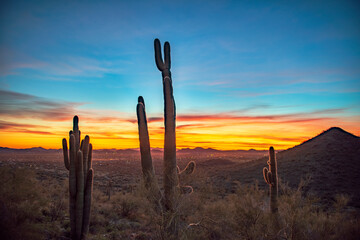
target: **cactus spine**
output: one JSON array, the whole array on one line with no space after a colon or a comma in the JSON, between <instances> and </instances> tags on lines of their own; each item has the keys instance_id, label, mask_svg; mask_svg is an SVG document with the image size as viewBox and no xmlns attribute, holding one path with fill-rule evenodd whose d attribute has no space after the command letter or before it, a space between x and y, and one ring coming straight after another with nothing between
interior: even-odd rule
<instances>
[{"instance_id":1,"label":"cactus spine","mask_svg":"<svg viewBox=\"0 0 360 240\"><path fill-rule=\"evenodd\" d=\"M86 136L85 139L80 142L81 133L78 126L79 120L77 116L74 116L73 121L73 130L69 132L69 152L67 148L67 142L65 138L62 140L63 148L64 162L65 166L69 171L69 208L70 216L71 238L76 240L85 239L89 229L91 201L91 197L93 185L93 175L94 173L92 167L92 145L89 136Z\"/></svg>"},{"instance_id":2,"label":"cactus spine","mask_svg":"<svg viewBox=\"0 0 360 240\"><path fill-rule=\"evenodd\" d=\"M275 148L271 147L269 149L269 159L267 162L269 168L268 170L265 166L263 169L263 174L265 182L269 185L270 193L270 208L272 213L276 213L278 208L277 207L278 187L278 186L277 163L275 154L274 149Z\"/></svg>"},{"instance_id":3,"label":"cactus spine","mask_svg":"<svg viewBox=\"0 0 360 240\"><path fill-rule=\"evenodd\" d=\"M147 124L144 99L140 96L138 99L137 112L139 132L140 149L143 174L146 188L151 189L154 193L155 199L162 201L163 208L166 212L165 216L169 216L165 220L165 230L176 236L178 230L177 227L175 214L177 206L177 199L180 192L179 182L178 178L181 173L190 174L195 170L195 162L191 162L187 165L186 169L182 171L178 170L176 159L176 112L170 68L171 67L170 50L170 44L165 41L164 48L164 60L163 62L161 51L160 41L156 38L154 42L155 56L155 60L157 67L162 72L164 102L164 123L165 127L164 148L164 175L163 179L164 195L161 194L156 180L151 158L149 138ZM192 187L187 186L185 187L181 187L181 191L191 188L192 193Z\"/></svg>"}]
</instances>

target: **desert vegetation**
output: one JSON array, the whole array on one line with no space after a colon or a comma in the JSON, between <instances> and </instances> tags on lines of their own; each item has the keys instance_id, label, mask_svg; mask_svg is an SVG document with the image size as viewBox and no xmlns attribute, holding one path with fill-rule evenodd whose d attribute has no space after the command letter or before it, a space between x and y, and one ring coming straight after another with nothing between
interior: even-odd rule
<instances>
[{"instance_id":1,"label":"desert vegetation","mask_svg":"<svg viewBox=\"0 0 360 240\"><path fill-rule=\"evenodd\" d=\"M194 193L183 195L177 209L181 223L179 227L178 239L357 239L360 232L360 223L357 212L348 207L348 197L341 195L337 196L330 207L324 207L316 196L305 194L306 181L302 182L298 188L290 188L284 184L280 184L278 203L279 224L278 229L274 230L271 211L269 211L269 201L268 190L259 187L256 183L252 185L244 185L237 182L232 192L225 193L210 183L211 176L207 176L205 172L196 172L183 182L193 182ZM39 179L40 173L32 168L16 167L3 164L0 169L1 239L70 239L70 217L68 209L69 196L67 180L51 177ZM145 188L143 182L139 182L136 188L126 191L115 190L110 200L104 188L98 187L94 188L88 239L161 239L164 234L162 214L151 207L152 203L147 196L148 192Z\"/></svg>"}]
</instances>

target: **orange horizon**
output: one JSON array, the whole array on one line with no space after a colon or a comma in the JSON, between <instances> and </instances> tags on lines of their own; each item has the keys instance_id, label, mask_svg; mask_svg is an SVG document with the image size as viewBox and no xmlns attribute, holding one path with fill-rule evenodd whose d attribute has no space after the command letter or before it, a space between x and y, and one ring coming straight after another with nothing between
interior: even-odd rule
<instances>
[{"instance_id":1,"label":"orange horizon","mask_svg":"<svg viewBox=\"0 0 360 240\"><path fill-rule=\"evenodd\" d=\"M323 131L335 126L339 127L357 136L360 136L360 130L358 126L359 116L351 117L334 118L303 115L250 116L240 116L227 114L207 115L186 115L180 114L177 118L177 149L201 147L222 150L247 150L251 149L266 150L271 146L278 150L288 149L318 135ZM0 135L0 146L19 149L36 147L40 146L47 149L58 149L62 146L61 142L64 137L68 138L68 132L72 127L72 120L70 116L66 121L58 119L51 121L28 119L7 119L1 120L4 126ZM88 134L95 149L134 149L139 148L137 121L123 118L87 118L87 116L80 116L80 128L83 137ZM156 118L148 117L148 124L151 148L163 148L163 139L164 131L162 118Z\"/></svg>"}]
</instances>

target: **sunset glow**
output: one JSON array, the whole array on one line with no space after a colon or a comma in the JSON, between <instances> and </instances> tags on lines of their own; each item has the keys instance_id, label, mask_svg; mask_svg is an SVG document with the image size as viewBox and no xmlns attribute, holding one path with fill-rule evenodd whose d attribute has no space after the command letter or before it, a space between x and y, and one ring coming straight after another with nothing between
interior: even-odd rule
<instances>
[{"instance_id":1,"label":"sunset glow","mask_svg":"<svg viewBox=\"0 0 360 240\"><path fill-rule=\"evenodd\" d=\"M192 148L196 147L211 148L222 150L241 149L267 149L270 145L280 149L287 149L308 139L332 126L340 126L346 130L360 136L358 125L359 117L345 117L339 118L326 116L320 117L316 114L298 114L253 116L237 115L233 113L213 114L215 115L185 115L179 114L177 118L177 148ZM58 119L53 119L49 121L27 117L20 119L5 118L1 121L2 129L0 136L0 145L15 148L25 148L41 146L45 148L59 148L61 144L61 139L68 136L68 132L72 127L72 114L68 112L68 117L63 116ZM95 149L108 149L115 148L119 149L132 148L139 148L137 122L135 116L127 118L115 117L122 114L111 111L112 117L101 114L97 115L93 113L79 113L82 134L90 135ZM148 122L151 146L155 148L162 148L164 131L162 114L158 113L159 117L149 117Z\"/></svg>"},{"instance_id":2,"label":"sunset glow","mask_svg":"<svg viewBox=\"0 0 360 240\"><path fill-rule=\"evenodd\" d=\"M327 1L326 4L302 1L283 4L273 2L209 1L206 5L201 1L127 3L123 1L113 1L107 4L97 1L82 3L69 1L64 4L51 1L16 1L5 3L1 10L0 37L0 147L22 148L39 147L61 149L61 141L72 127L72 116L79 115L81 132L90 136L95 149L122 149L139 147L136 113L137 96L144 96L148 119L151 147L163 148L163 102L161 74L156 68L154 60L153 39L158 38L171 43L172 74L177 114L177 148L252 149L266 149L270 146L280 149L286 149L315 136L328 128L336 126L360 136L360 59L359 4L349 2Z\"/></svg>"}]
</instances>

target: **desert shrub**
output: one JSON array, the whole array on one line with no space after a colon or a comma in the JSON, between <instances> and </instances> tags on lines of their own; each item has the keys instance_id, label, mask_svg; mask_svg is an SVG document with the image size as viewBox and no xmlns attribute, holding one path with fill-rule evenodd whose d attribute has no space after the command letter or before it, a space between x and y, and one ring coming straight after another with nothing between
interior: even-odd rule
<instances>
[{"instance_id":1,"label":"desert shrub","mask_svg":"<svg viewBox=\"0 0 360 240\"><path fill-rule=\"evenodd\" d=\"M68 195L66 194L67 188L64 189L64 184L55 179L51 179L44 181L37 180L35 172L30 169L2 167L0 169L0 239L56 239L65 235L69 226L69 221L67 217L67 201Z\"/></svg>"},{"instance_id":2,"label":"desert shrub","mask_svg":"<svg viewBox=\"0 0 360 240\"><path fill-rule=\"evenodd\" d=\"M267 232L267 218L265 213L264 192L259 190L257 185L249 187L238 185L235 194L230 194L224 197L218 197L217 195L213 195L204 202L202 192L195 193L189 198L189 203L196 203L192 205L197 211L193 212L188 218L189 224L183 232L182 239L263 239ZM214 191L218 192L215 188ZM198 200L200 197L201 201Z\"/></svg>"},{"instance_id":3,"label":"desert shrub","mask_svg":"<svg viewBox=\"0 0 360 240\"><path fill-rule=\"evenodd\" d=\"M201 192L195 193L191 196L189 201L196 210L192 214L188 215L186 221L190 223L182 232L181 238L184 239L294 239L357 239L360 233L360 223L356 215L356 211L352 211L346 207L349 200L347 196L337 196L332 209L324 208L320 203L319 199L311 195L306 195L303 190L306 185L306 181L300 184L298 188L294 189L290 188L285 185L281 191L278 204L279 210L278 214L271 214L268 204L269 200L266 192L258 188L256 184L253 186L246 186L238 185L234 194L229 194L224 197L220 197L213 195L205 201ZM197 206L197 198L202 198L201 207Z\"/></svg>"},{"instance_id":4,"label":"desert shrub","mask_svg":"<svg viewBox=\"0 0 360 240\"><path fill-rule=\"evenodd\" d=\"M42 193L43 197L47 199L47 204L42 210L43 215L47 217L47 221L51 222L58 221L62 222L66 219L68 208L68 185L66 181L60 182L48 180L41 182L42 187Z\"/></svg>"},{"instance_id":5,"label":"desert shrub","mask_svg":"<svg viewBox=\"0 0 360 240\"><path fill-rule=\"evenodd\" d=\"M317 198L311 195L305 196L302 190L306 185L306 181L302 181L297 189L293 189L289 188L285 185L283 192L279 199L279 218L281 226L281 230L278 235L282 238L295 240L298 239L357 239L360 234L360 223L354 210L347 211L347 205L349 201L349 197L343 195L335 196L335 201L332 208L329 208L320 204L320 199Z\"/></svg>"},{"instance_id":6,"label":"desert shrub","mask_svg":"<svg viewBox=\"0 0 360 240\"><path fill-rule=\"evenodd\" d=\"M1 239L38 239L42 237L41 224L43 220L43 217L41 213L41 208L45 201L41 195L41 188L35 178L35 174L31 171L25 169L21 169L6 167L0 167L0 233Z\"/></svg>"},{"instance_id":7,"label":"desert shrub","mask_svg":"<svg viewBox=\"0 0 360 240\"><path fill-rule=\"evenodd\" d=\"M267 228L268 223L269 219L268 220L267 206L265 202L265 196L264 191L260 191L257 184L253 186L239 186L237 190L236 195L233 195L233 199L228 200L235 202L234 210L234 229L238 236L243 239L263 239L268 235Z\"/></svg>"},{"instance_id":8,"label":"desert shrub","mask_svg":"<svg viewBox=\"0 0 360 240\"><path fill-rule=\"evenodd\" d=\"M89 239L135 239L150 235L143 231L147 229L150 223L147 219L150 216L154 216L153 213L149 214L147 210L148 206L141 195L135 191L131 193L114 192L110 201L106 192L102 192L98 190L94 190L93 200L90 225L90 232Z\"/></svg>"},{"instance_id":9,"label":"desert shrub","mask_svg":"<svg viewBox=\"0 0 360 240\"><path fill-rule=\"evenodd\" d=\"M334 196L333 206L324 208L320 200L306 193L306 183L301 183L299 187L294 189L282 183L278 203L279 212L276 216L270 213L267 189L261 190L257 185L247 186L236 183L232 192L224 194L224 190L217 189L222 186L213 185L210 178L200 174L190 179L194 187L194 193L179 196L179 204L176 214L180 222L179 239L183 240L200 239L295 239L357 239L360 234L360 223L357 211L348 207L349 197L344 195ZM67 181L63 182L53 179L38 181L35 173L29 170L6 167L0 167L0 239L59 239L68 238L70 233L68 206L68 186ZM146 197L147 193L143 185L139 184L133 192L113 192L110 201L107 194L94 186L90 225L89 239L167 239L161 228L163 216Z\"/></svg>"},{"instance_id":10,"label":"desert shrub","mask_svg":"<svg viewBox=\"0 0 360 240\"><path fill-rule=\"evenodd\" d=\"M115 204L115 209L114 209L120 217L131 219L136 219L137 217L136 215L139 208L139 207L136 200L132 194L127 193L125 194L120 196Z\"/></svg>"}]
</instances>

